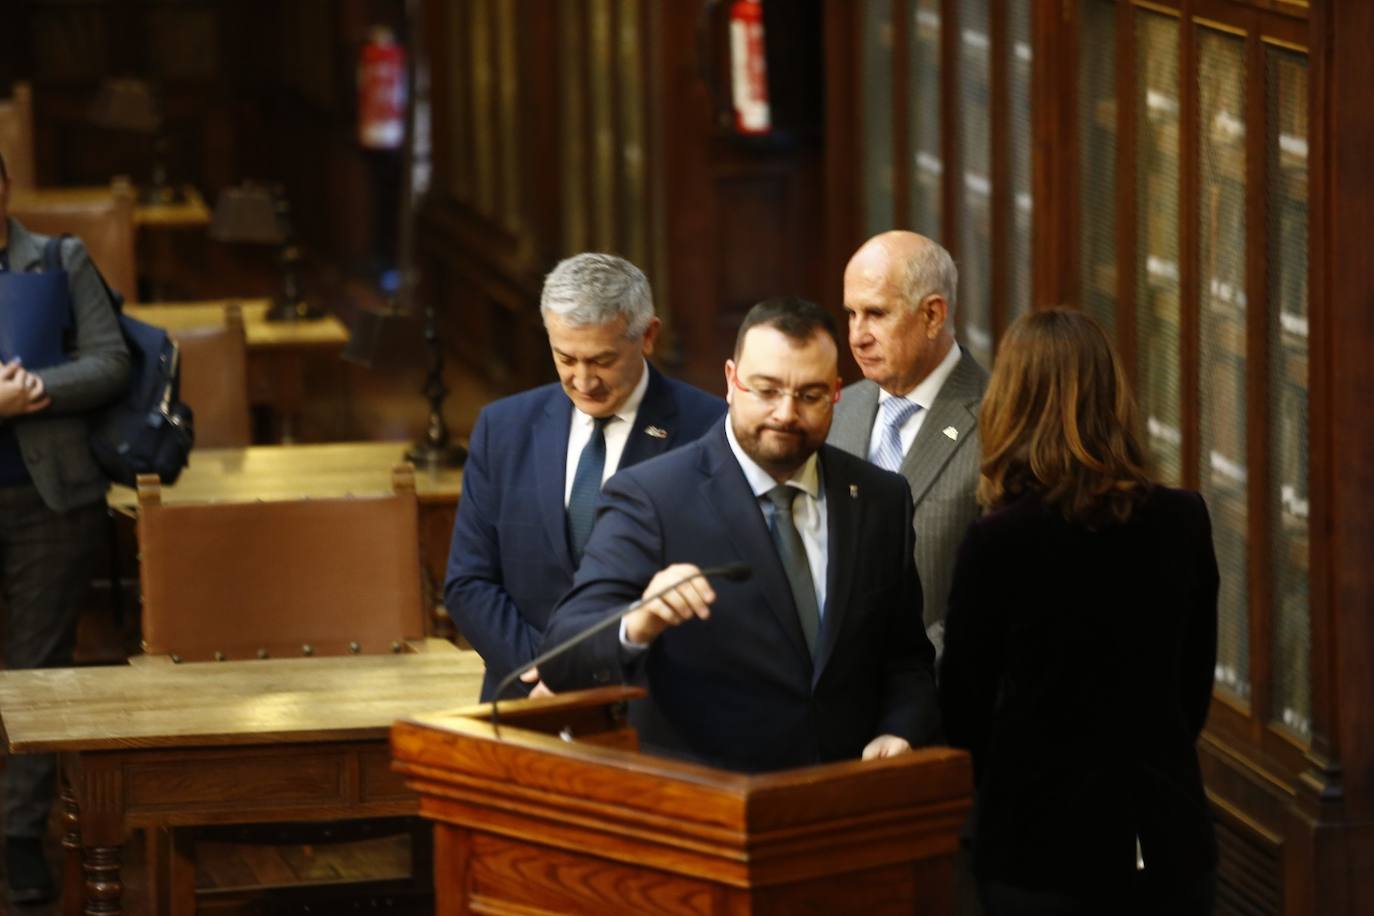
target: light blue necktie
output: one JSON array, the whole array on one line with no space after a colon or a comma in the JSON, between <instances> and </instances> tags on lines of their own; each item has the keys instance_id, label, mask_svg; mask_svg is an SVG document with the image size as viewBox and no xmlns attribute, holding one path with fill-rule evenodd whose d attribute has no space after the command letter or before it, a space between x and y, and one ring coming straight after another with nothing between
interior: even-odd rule
<instances>
[{"instance_id":1,"label":"light blue necktie","mask_svg":"<svg viewBox=\"0 0 1374 916\"><path fill-rule=\"evenodd\" d=\"M904 455L901 440L901 430L908 420L918 411L922 409L920 405L901 397L891 397L881 402L881 421L884 426L883 433L876 448L869 454L869 460L883 469L896 472L901 466Z\"/></svg>"},{"instance_id":2,"label":"light blue necktie","mask_svg":"<svg viewBox=\"0 0 1374 916\"><path fill-rule=\"evenodd\" d=\"M581 452L570 493L566 516L569 544L575 565L579 563L595 522L595 505L601 489L606 455L605 426L616 417L593 418L594 427L591 436Z\"/></svg>"}]
</instances>

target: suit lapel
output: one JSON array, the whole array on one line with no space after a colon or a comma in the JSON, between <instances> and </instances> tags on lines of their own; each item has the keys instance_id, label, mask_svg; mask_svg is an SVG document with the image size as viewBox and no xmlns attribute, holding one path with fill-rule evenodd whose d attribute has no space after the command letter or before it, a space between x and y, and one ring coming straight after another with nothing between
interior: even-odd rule
<instances>
[{"instance_id":1,"label":"suit lapel","mask_svg":"<svg viewBox=\"0 0 1374 916\"><path fill-rule=\"evenodd\" d=\"M833 653L844 623L854 585L853 564L841 559L854 556L853 547L859 544L863 502L857 483L842 474L834 461L826 462L824 447L821 453L822 483L826 500L827 524L827 597L813 677L813 685L820 676Z\"/></svg>"},{"instance_id":2,"label":"suit lapel","mask_svg":"<svg viewBox=\"0 0 1374 916\"><path fill-rule=\"evenodd\" d=\"M968 353L964 352L936 398L899 470L909 481L914 502L918 504L951 457L970 437L977 425L977 405L980 394L979 374Z\"/></svg>"},{"instance_id":3,"label":"suit lapel","mask_svg":"<svg viewBox=\"0 0 1374 916\"><path fill-rule=\"evenodd\" d=\"M830 444L858 457L867 458L873 424L876 420L878 408L878 387L872 382L864 380L844 390L838 406L829 440Z\"/></svg>"},{"instance_id":4,"label":"suit lapel","mask_svg":"<svg viewBox=\"0 0 1374 916\"><path fill-rule=\"evenodd\" d=\"M706 478L701 485L701 493L716 514L739 556L753 567L753 575L758 584L757 590L798 654L809 662L810 657L787 579L762 513L743 473L730 449L722 423L708 434L704 449Z\"/></svg>"},{"instance_id":5,"label":"suit lapel","mask_svg":"<svg viewBox=\"0 0 1374 916\"><path fill-rule=\"evenodd\" d=\"M560 388L555 388L551 391L541 418L535 424L532 434L532 441L535 452L533 463L538 470L537 478L539 513L547 532L551 546L564 567L570 571L574 568L568 544L565 523L566 510L565 505L566 463L572 408L571 402Z\"/></svg>"},{"instance_id":6,"label":"suit lapel","mask_svg":"<svg viewBox=\"0 0 1374 916\"><path fill-rule=\"evenodd\" d=\"M650 364L647 368L649 381L619 463L617 470L629 467L665 452L676 438L677 403L666 379Z\"/></svg>"}]
</instances>

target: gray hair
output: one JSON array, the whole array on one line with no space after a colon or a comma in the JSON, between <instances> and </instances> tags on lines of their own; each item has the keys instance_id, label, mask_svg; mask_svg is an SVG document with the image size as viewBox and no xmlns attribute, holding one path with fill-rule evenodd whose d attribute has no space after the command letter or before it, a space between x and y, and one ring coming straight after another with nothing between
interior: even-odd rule
<instances>
[{"instance_id":1,"label":"gray hair","mask_svg":"<svg viewBox=\"0 0 1374 916\"><path fill-rule=\"evenodd\" d=\"M943 246L932 240L926 240L926 244L918 246L916 252L903 264L902 291L909 308L915 308L923 298L936 293L944 298L951 313L955 306L958 277L957 268L950 254Z\"/></svg>"},{"instance_id":2,"label":"gray hair","mask_svg":"<svg viewBox=\"0 0 1374 916\"><path fill-rule=\"evenodd\" d=\"M642 337L655 316L649 283L641 270L625 259L605 253L583 253L561 260L545 279L541 296L541 313L546 323L551 313L574 327L606 324L622 317L626 323L626 338L632 340Z\"/></svg>"}]
</instances>

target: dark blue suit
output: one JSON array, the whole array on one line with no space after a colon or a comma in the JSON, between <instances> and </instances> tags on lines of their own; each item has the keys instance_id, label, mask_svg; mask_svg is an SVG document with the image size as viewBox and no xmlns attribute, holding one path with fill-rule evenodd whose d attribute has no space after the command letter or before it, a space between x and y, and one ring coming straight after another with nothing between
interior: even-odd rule
<instances>
[{"instance_id":1,"label":"dark blue suit","mask_svg":"<svg viewBox=\"0 0 1374 916\"><path fill-rule=\"evenodd\" d=\"M482 696L486 701L500 678L533 658L555 604L571 586L575 570L566 537L564 500L568 441L573 406L560 384L553 383L494 402L482 410L471 438L446 575L444 603L459 629L483 657L487 667ZM627 467L699 438L725 411L724 401L686 384L668 379L649 366L649 381L618 467ZM648 434L649 426L667 432L663 438Z\"/></svg>"},{"instance_id":2,"label":"dark blue suit","mask_svg":"<svg viewBox=\"0 0 1374 916\"><path fill-rule=\"evenodd\" d=\"M921 589L913 559L912 500L905 479L826 445L819 452L828 523L827 597L815 663L807 649L787 580L760 508L727 441L723 423L693 444L615 475L604 487L597 521L571 593L560 604L545 640L544 650L637 598L657 571L679 561L705 566L742 561L753 567L753 578L744 582L713 581L717 598L710 617L667 629L629 665L614 628L540 668L545 681L556 691L645 676L650 697L632 707L631 718L645 747L738 770L762 771L858 757L869 740L883 732L898 735L917 745L932 741L940 730L931 645L923 630Z\"/></svg>"}]
</instances>

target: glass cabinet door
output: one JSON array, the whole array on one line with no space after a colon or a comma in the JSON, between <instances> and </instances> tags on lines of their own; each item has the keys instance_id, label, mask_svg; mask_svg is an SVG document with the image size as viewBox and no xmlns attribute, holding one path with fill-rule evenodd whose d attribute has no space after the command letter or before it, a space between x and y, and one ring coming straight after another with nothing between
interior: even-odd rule
<instances>
[{"instance_id":1,"label":"glass cabinet door","mask_svg":"<svg viewBox=\"0 0 1374 916\"><path fill-rule=\"evenodd\" d=\"M1137 393L1145 420L1148 448L1156 476L1165 483L1178 485L1182 479L1180 336L1179 187L1179 32L1176 18L1144 10L1135 11L1136 47L1135 101L1137 136L1136 198L1137 210L1137 272L1136 283Z\"/></svg>"},{"instance_id":2,"label":"glass cabinet door","mask_svg":"<svg viewBox=\"0 0 1374 916\"><path fill-rule=\"evenodd\" d=\"M1272 585L1272 718L1304 740L1311 737L1311 700L1309 576L1308 358L1308 74L1305 54L1269 45L1265 50L1267 130L1266 143L1268 202L1267 288L1269 308L1269 491Z\"/></svg>"},{"instance_id":3,"label":"glass cabinet door","mask_svg":"<svg viewBox=\"0 0 1374 916\"><path fill-rule=\"evenodd\" d=\"M1078 78L1080 163L1079 192L1083 216L1080 226L1080 283L1082 307L1104 327L1110 338L1117 341L1118 273L1116 250L1117 215L1116 198L1118 142L1117 138L1116 51L1116 4L1110 0L1083 0L1080 10Z\"/></svg>"},{"instance_id":4,"label":"glass cabinet door","mask_svg":"<svg viewBox=\"0 0 1374 916\"><path fill-rule=\"evenodd\" d=\"M866 0L862 5L860 45L863 110L861 183L863 190L863 224L866 237L894 228L894 205L895 179L892 125L893 41L892 0Z\"/></svg>"},{"instance_id":5,"label":"glass cabinet door","mask_svg":"<svg viewBox=\"0 0 1374 916\"><path fill-rule=\"evenodd\" d=\"M1196 476L1211 513L1214 545L1220 570L1218 684L1244 700L1250 694L1247 537L1246 362L1247 353L1246 240L1246 145L1245 94L1246 74L1244 37L1200 27L1197 31L1198 65L1197 69L1199 173L1198 227L1199 303L1199 465Z\"/></svg>"},{"instance_id":6,"label":"glass cabinet door","mask_svg":"<svg viewBox=\"0 0 1374 916\"><path fill-rule=\"evenodd\" d=\"M940 239L942 231L941 187L944 169L942 157L940 56L941 24L940 0L913 0L910 26L909 89L909 147L912 157L911 180L910 228L933 239Z\"/></svg>"},{"instance_id":7,"label":"glass cabinet door","mask_svg":"<svg viewBox=\"0 0 1374 916\"><path fill-rule=\"evenodd\" d=\"M955 254L959 261L959 288L956 309L964 344L982 365L991 366L993 351L992 298L992 147L990 22L988 0L960 0L958 5L959 45L958 113L957 117L960 160L962 175L956 191L960 201L958 246Z\"/></svg>"}]
</instances>

